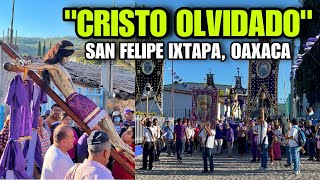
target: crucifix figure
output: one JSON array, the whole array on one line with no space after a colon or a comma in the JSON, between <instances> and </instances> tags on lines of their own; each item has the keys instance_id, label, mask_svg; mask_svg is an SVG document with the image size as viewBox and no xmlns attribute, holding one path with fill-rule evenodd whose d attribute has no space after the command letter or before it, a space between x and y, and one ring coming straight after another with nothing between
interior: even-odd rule
<instances>
[{"instance_id":1,"label":"crucifix figure","mask_svg":"<svg viewBox=\"0 0 320 180\"><path fill-rule=\"evenodd\" d=\"M125 155L126 153L128 157L134 157L134 152L132 151L130 147L123 142L115 130L114 126L106 111L97 106L97 105L88 98L76 92L70 75L67 70L63 67L63 63L67 57L71 56L74 52L74 47L72 43L66 40L62 40L51 48L46 55L43 63L26 63L20 60L15 65L20 67L24 69L24 72L28 72L29 69L33 70L37 70L42 72L42 76L45 81L49 84L51 78L56 86L61 92L66 99L66 103L69 108L92 130L98 123L103 130L107 132L113 145L118 148L124 151ZM134 158L132 158L129 160L134 161Z\"/></svg>"}]
</instances>

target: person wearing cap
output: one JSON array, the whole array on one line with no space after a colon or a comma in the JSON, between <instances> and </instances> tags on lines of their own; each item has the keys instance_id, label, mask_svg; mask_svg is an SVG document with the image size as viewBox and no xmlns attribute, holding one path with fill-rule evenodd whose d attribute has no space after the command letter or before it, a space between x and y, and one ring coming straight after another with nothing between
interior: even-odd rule
<instances>
[{"instance_id":1,"label":"person wearing cap","mask_svg":"<svg viewBox=\"0 0 320 180\"><path fill-rule=\"evenodd\" d=\"M51 110L46 110L43 116L42 115L43 120L43 124L45 129L46 129L50 136L52 135L51 129L50 128L46 120L48 119L51 113Z\"/></svg>"},{"instance_id":2,"label":"person wearing cap","mask_svg":"<svg viewBox=\"0 0 320 180\"><path fill-rule=\"evenodd\" d=\"M119 135L121 131L120 123L121 117L121 116L120 112L116 111L115 110L112 114L112 119L115 129L116 130Z\"/></svg>"},{"instance_id":3,"label":"person wearing cap","mask_svg":"<svg viewBox=\"0 0 320 180\"><path fill-rule=\"evenodd\" d=\"M89 154L88 159L85 159L83 163L79 163L75 165L71 168L69 169L64 178L65 179L114 179L110 170L105 167L108 163L110 155L111 149L111 144L108 137L107 133L104 132L99 130L96 130L92 132L87 140Z\"/></svg>"},{"instance_id":4,"label":"person wearing cap","mask_svg":"<svg viewBox=\"0 0 320 180\"><path fill-rule=\"evenodd\" d=\"M42 179L63 179L65 176L67 172L74 164L71 158L68 154L67 151L71 149L75 145L73 145L75 137L74 136L73 129L68 126L61 124L55 128L53 135L53 139L54 143L48 150L45 155L42 169L41 178Z\"/></svg>"},{"instance_id":5,"label":"person wearing cap","mask_svg":"<svg viewBox=\"0 0 320 180\"><path fill-rule=\"evenodd\" d=\"M173 154L173 148L174 150L173 144L174 146L173 141L173 128L169 119L167 120L166 121L166 125L163 130L165 139L165 142L167 150L167 153L170 157L172 152Z\"/></svg>"},{"instance_id":6,"label":"person wearing cap","mask_svg":"<svg viewBox=\"0 0 320 180\"><path fill-rule=\"evenodd\" d=\"M129 126L135 126L134 116L134 112L136 112L130 109L126 109L125 114L125 119L126 119L123 123L123 125L127 125L126 124Z\"/></svg>"},{"instance_id":7,"label":"person wearing cap","mask_svg":"<svg viewBox=\"0 0 320 180\"><path fill-rule=\"evenodd\" d=\"M87 157L88 159L89 154L88 151L88 147L87 140L89 136L85 131L80 137L77 142L77 149L76 147L77 151L76 150L77 154L77 161L78 163L82 163ZM93 130L101 130L100 126L98 125L96 125Z\"/></svg>"}]
</instances>

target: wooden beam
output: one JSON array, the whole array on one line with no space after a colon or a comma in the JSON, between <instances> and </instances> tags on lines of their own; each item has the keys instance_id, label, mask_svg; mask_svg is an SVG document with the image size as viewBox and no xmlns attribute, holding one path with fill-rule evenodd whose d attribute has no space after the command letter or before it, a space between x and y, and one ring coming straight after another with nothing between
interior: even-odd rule
<instances>
[{"instance_id":1,"label":"wooden beam","mask_svg":"<svg viewBox=\"0 0 320 180\"><path fill-rule=\"evenodd\" d=\"M49 95L66 113L84 130L87 134L91 134L92 130L90 130L88 126L82 121L81 121L75 113L69 109L69 108L66 104L49 86L33 71L29 70L28 73L29 77L37 84L41 87L41 89ZM113 148L111 151L111 157L117 161L132 177L135 177L135 169L128 164ZM19 55L14 52L8 45L0 41L0 44L4 51L13 59L21 59ZM24 68L18 67L10 63L5 63L4 68L9 71L16 72L24 72ZM9 47L10 49L7 48Z\"/></svg>"}]
</instances>

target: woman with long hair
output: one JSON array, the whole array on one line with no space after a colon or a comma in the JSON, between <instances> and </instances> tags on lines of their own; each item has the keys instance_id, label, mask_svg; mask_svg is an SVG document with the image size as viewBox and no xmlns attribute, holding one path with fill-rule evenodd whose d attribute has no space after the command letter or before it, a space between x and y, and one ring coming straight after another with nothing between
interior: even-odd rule
<instances>
[{"instance_id":1,"label":"woman with long hair","mask_svg":"<svg viewBox=\"0 0 320 180\"><path fill-rule=\"evenodd\" d=\"M44 63L33 63L21 65L27 69L31 69L41 71L43 71L43 79L49 84L51 78L56 86L61 92L66 99L66 103L69 108L92 130L99 122L101 129L107 132L110 138L111 143L118 148L124 150L127 155L134 161L134 153L129 146L124 143L119 136L115 130L114 126L106 111L99 107L93 102L88 98L76 92L70 75L67 71L63 66L63 63L67 57L71 56L74 52L74 47L71 41L63 40L53 46L48 52L44 58Z\"/></svg>"}]
</instances>

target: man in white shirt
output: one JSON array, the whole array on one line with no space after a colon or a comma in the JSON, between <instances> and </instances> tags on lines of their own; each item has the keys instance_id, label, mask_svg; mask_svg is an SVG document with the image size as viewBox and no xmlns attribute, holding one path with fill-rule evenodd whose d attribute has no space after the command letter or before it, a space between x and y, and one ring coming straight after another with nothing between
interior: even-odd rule
<instances>
[{"instance_id":1,"label":"man in white shirt","mask_svg":"<svg viewBox=\"0 0 320 180\"><path fill-rule=\"evenodd\" d=\"M266 171L267 169L268 151L268 141L267 130L268 126L266 120L265 122L264 117L258 117L258 122L257 129L258 137L257 141L258 149L260 150L261 154L261 165L260 169Z\"/></svg>"},{"instance_id":2,"label":"man in white shirt","mask_svg":"<svg viewBox=\"0 0 320 180\"><path fill-rule=\"evenodd\" d=\"M148 169L147 168L148 162L148 156L149 158L149 170L152 170L155 153L154 138L155 140L154 134L154 130L155 129L151 128L152 122L150 118L147 118L146 121L146 126L144 129L143 133L144 135L142 144L143 146L143 167L139 169L144 170Z\"/></svg>"},{"instance_id":3,"label":"man in white shirt","mask_svg":"<svg viewBox=\"0 0 320 180\"><path fill-rule=\"evenodd\" d=\"M157 118L153 119L153 126L155 135L156 147L155 157L155 161L160 161L159 159L162 147L163 139L162 134L162 130L157 119L155 119Z\"/></svg>"},{"instance_id":4,"label":"man in white shirt","mask_svg":"<svg viewBox=\"0 0 320 180\"><path fill-rule=\"evenodd\" d=\"M292 160L294 164L294 174L296 175L300 174L300 148L298 144L299 139L298 136L299 136L298 133L299 128L298 125L298 120L296 119L292 119L291 124L292 124L292 128L290 130L288 140L289 138L289 143L290 151L292 158Z\"/></svg>"},{"instance_id":5,"label":"man in white shirt","mask_svg":"<svg viewBox=\"0 0 320 180\"><path fill-rule=\"evenodd\" d=\"M107 133L99 130L94 130L90 135L87 140L88 148L89 155L87 159L85 159L83 163L79 164L77 164L70 169L67 173L65 177L66 180L73 179L114 179L111 172L106 166L108 163L110 155L111 149L111 144L108 137Z\"/></svg>"},{"instance_id":6,"label":"man in white shirt","mask_svg":"<svg viewBox=\"0 0 320 180\"><path fill-rule=\"evenodd\" d=\"M189 141L187 142L186 143L186 147L188 155L189 156L191 156L193 152L194 142L194 129L192 128L190 120L187 120L187 124L186 129L187 137Z\"/></svg>"},{"instance_id":7,"label":"man in white shirt","mask_svg":"<svg viewBox=\"0 0 320 180\"><path fill-rule=\"evenodd\" d=\"M215 139L215 129L211 129L210 124L205 124L199 135L199 136L201 139L200 143L203 148L203 154L204 170L201 172L204 173L208 172L208 169L207 160L209 157L210 169L210 173L213 173L214 166L213 163L213 154Z\"/></svg>"},{"instance_id":8,"label":"man in white shirt","mask_svg":"<svg viewBox=\"0 0 320 180\"><path fill-rule=\"evenodd\" d=\"M64 179L65 176L67 172L74 164L72 160L68 154L67 151L73 148L73 144L75 139L73 131L69 126L64 125L60 125L55 128L53 135L53 139L54 143L48 150L45 155L43 165L41 176L41 179Z\"/></svg>"}]
</instances>

